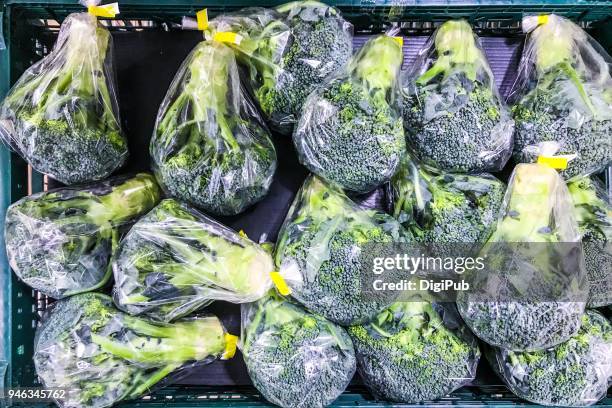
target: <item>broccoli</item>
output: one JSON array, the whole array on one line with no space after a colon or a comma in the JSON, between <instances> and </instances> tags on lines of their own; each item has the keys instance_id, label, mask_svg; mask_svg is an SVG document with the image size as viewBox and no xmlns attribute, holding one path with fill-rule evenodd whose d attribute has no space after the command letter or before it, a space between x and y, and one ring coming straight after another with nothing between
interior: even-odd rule
<instances>
[{"instance_id":1,"label":"broccoli","mask_svg":"<svg viewBox=\"0 0 612 408\"><path fill-rule=\"evenodd\" d=\"M612 304L612 283L611 279L612 273L612 208L607 195L602 186L593 178L584 177L575 180L567 185L574 205L574 213L581 231L587 273L590 289L588 307L599 307Z\"/></svg>"},{"instance_id":2,"label":"broccoli","mask_svg":"<svg viewBox=\"0 0 612 408\"><path fill-rule=\"evenodd\" d=\"M488 352L487 356L491 364L511 390L520 397L538 404L563 407L572 407L592 405L605 396L612 377L612 327L609 321L598 312L589 310L582 317L582 325L579 331L567 341L553 348L532 352L515 352L498 349Z\"/></svg>"},{"instance_id":3,"label":"broccoli","mask_svg":"<svg viewBox=\"0 0 612 408\"><path fill-rule=\"evenodd\" d=\"M271 402L284 408L310 408L325 407L332 403L345 389L355 373L356 361L352 342L345 330L314 314L271 293L270 295L254 303L242 306L243 333L241 349L246 363L248 372L256 388Z\"/></svg>"},{"instance_id":4,"label":"broccoli","mask_svg":"<svg viewBox=\"0 0 612 408\"><path fill-rule=\"evenodd\" d=\"M476 339L459 322L458 316L453 319L449 319L445 310L440 305L424 302L399 302L393 304L378 315L369 324L347 328L353 342L358 362L358 371L366 386L376 397L396 402L419 402L436 399L444 396L474 379L480 354Z\"/></svg>"},{"instance_id":5,"label":"broccoli","mask_svg":"<svg viewBox=\"0 0 612 408\"><path fill-rule=\"evenodd\" d=\"M568 20L551 14L546 23L537 27L528 38L522 58L520 75L511 97L515 102L513 113L516 124L514 151L516 162L533 162L540 155L569 155L570 160L567 168L560 173L567 179L588 174L601 170L612 161L612 90L612 80L607 62L590 43L592 41L582 29ZM524 26L537 17L531 16L524 19Z\"/></svg>"},{"instance_id":6,"label":"broccoli","mask_svg":"<svg viewBox=\"0 0 612 408\"><path fill-rule=\"evenodd\" d=\"M45 387L67 389L65 396L56 400L60 408L109 407L122 400L133 399L146 393L169 374L187 363L204 363L222 355L231 347L234 336L227 335L220 321L214 316L202 317L167 325L154 324L120 312L113 307L111 298L98 292L78 295L58 302L37 330L34 343L34 361L36 372Z\"/></svg>"},{"instance_id":7,"label":"broccoli","mask_svg":"<svg viewBox=\"0 0 612 408\"><path fill-rule=\"evenodd\" d=\"M366 322L395 300L395 294L391 291L379 291L373 294L366 293L364 282L368 263L367 254L381 250L376 256L384 256L384 250L395 256L395 244L408 239L406 232L392 217L374 210L360 209L337 188L325 184L318 178L311 176L303 185L288 214L280 233L275 254L276 265L291 290L292 296L310 310L332 321L342 325L356 324Z\"/></svg>"},{"instance_id":8,"label":"broccoli","mask_svg":"<svg viewBox=\"0 0 612 408\"><path fill-rule=\"evenodd\" d=\"M495 230L480 255L486 260L485 269L468 278L472 284L472 290L459 292L457 302L460 313L473 332L479 337L491 345L517 351L536 350L554 346L566 340L579 329L581 317L584 311L587 286L577 224L572 215L571 198L563 181L554 169L540 164L518 164L511 178L505 200L507 204Z\"/></svg>"},{"instance_id":9,"label":"broccoli","mask_svg":"<svg viewBox=\"0 0 612 408\"><path fill-rule=\"evenodd\" d=\"M193 312L217 299L238 303L255 301L264 295L272 285L269 274L273 269L273 261L270 255L253 242L191 208L172 199L166 199L136 223L122 241L113 262L113 270L116 284L114 290L115 302L119 308L133 315L144 314L151 318L162 321L169 321Z\"/></svg>"},{"instance_id":10,"label":"broccoli","mask_svg":"<svg viewBox=\"0 0 612 408\"><path fill-rule=\"evenodd\" d=\"M121 177L80 188L65 188L39 193L22 199L10 206L6 213L5 232L6 247L10 265L20 279L33 288L48 296L58 299L78 293L93 290L104 286L112 274L110 265L111 257L116 249L123 228L154 207L160 199L160 191L153 177L149 174L141 173L132 178Z\"/></svg>"},{"instance_id":11,"label":"broccoli","mask_svg":"<svg viewBox=\"0 0 612 408\"><path fill-rule=\"evenodd\" d=\"M104 179L124 164L128 155L127 141L120 128L115 92L112 82L113 76L111 62L112 45L111 36L107 29L98 24L95 17L84 12L68 16L61 27L58 40L50 54L27 70L11 90L0 108L0 139L25 158L36 171L48 174L65 184L81 183Z\"/></svg>"},{"instance_id":12,"label":"broccoli","mask_svg":"<svg viewBox=\"0 0 612 408\"><path fill-rule=\"evenodd\" d=\"M361 193L369 192L388 180L395 172L406 149L401 116L395 93L395 89L403 56L401 46L394 38L382 35L369 40L351 61L346 75L335 78L311 94L305 103L302 113L294 133L293 138L301 163L314 173L349 190Z\"/></svg>"},{"instance_id":13,"label":"broccoli","mask_svg":"<svg viewBox=\"0 0 612 408\"><path fill-rule=\"evenodd\" d=\"M160 109L150 147L154 170L161 185L168 194L217 215L234 215L263 198L269 189L276 166L276 153L268 131L239 81L238 69L232 50L222 43L204 41L197 45L185 62L173 82Z\"/></svg>"},{"instance_id":14,"label":"broccoli","mask_svg":"<svg viewBox=\"0 0 612 408\"><path fill-rule=\"evenodd\" d=\"M469 24L463 20L451 20L440 26L427 46L436 48L428 54L423 53L413 70L407 72L403 82L403 114L408 146L425 165L446 171L475 173L501 170L511 155L512 149L513 122L509 111L499 96L490 67Z\"/></svg>"}]
</instances>

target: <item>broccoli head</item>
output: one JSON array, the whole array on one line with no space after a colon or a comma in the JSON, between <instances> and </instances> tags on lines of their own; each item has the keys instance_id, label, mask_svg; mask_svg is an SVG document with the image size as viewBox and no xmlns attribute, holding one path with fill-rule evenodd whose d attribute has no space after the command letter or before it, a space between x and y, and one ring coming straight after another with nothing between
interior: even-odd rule
<instances>
[{"instance_id":1,"label":"broccoli head","mask_svg":"<svg viewBox=\"0 0 612 408\"><path fill-rule=\"evenodd\" d=\"M507 108L499 96L490 67L469 24L463 20L450 20L439 27L427 45L432 51L424 53L405 77L403 83L403 112L407 141L410 149L425 165L445 171L474 173L501 170L511 155L512 149L513 122Z\"/></svg>"},{"instance_id":2,"label":"broccoli head","mask_svg":"<svg viewBox=\"0 0 612 408\"><path fill-rule=\"evenodd\" d=\"M598 312L589 310L583 315L581 329L568 340L555 347L544 350L531 352L514 352L501 349L496 349L486 354L491 364L511 390L520 397L538 404L562 407L575 407L592 405L605 396L612 377L612 327L609 321Z\"/></svg>"},{"instance_id":3,"label":"broccoli head","mask_svg":"<svg viewBox=\"0 0 612 408\"><path fill-rule=\"evenodd\" d=\"M247 366L248 372L255 386L268 401L285 408L315 408L328 406L344 391L355 373L356 361L352 342L344 329L281 298L271 292L267 297L242 307L243 332L241 349Z\"/></svg>"},{"instance_id":4,"label":"broccoli head","mask_svg":"<svg viewBox=\"0 0 612 408\"><path fill-rule=\"evenodd\" d=\"M160 109L150 147L154 170L162 187L169 195L188 202L208 212L218 215L234 215L263 198L269 189L276 166L276 153L266 126L260 119L256 109L240 84L237 65L232 50L222 43L204 41L197 45L185 62L173 82Z\"/></svg>"},{"instance_id":5,"label":"broccoli head","mask_svg":"<svg viewBox=\"0 0 612 408\"><path fill-rule=\"evenodd\" d=\"M51 53L26 71L11 90L0 108L0 138L29 162L35 170L49 175L65 184L83 183L105 178L124 164L128 154L127 142L120 128L115 92L112 82L113 76L110 56L112 48L111 36L107 29L98 24L95 17L86 13L68 15L61 27L58 39Z\"/></svg>"},{"instance_id":6,"label":"broccoli head","mask_svg":"<svg viewBox=\"0 0 612 408\"><path fill-rule=\"evenodd\" d=\"M121 177L84 187L74 188L70 187L44 192L23 198L7 209L5 228L6 247L10 265L20 279L30 286L46 295L57 299L102 287L112 275L110 261L118 245L122 230L155 206L159 200L161 193L153 177L149 174L141 173L132 178Z\"/></svg>"},{"instance_id":7,"label":"broccoli head","mask_svg":"<svg viewBox=\"0 0 612 408\"><path fill-rule=\"evenodd\" d=\"M401 47L394 38L382 35L369 40L351 61L346 74L335 78L313 93L306 101L301 116L294 133L293 138L301 163L314 173L327 180L338 184L346 189L361 193L369 192L388 180L395 172L405 152L405 142L400 111L396 99L395 90L403 55Z\"/></svg>"}]
</instances>

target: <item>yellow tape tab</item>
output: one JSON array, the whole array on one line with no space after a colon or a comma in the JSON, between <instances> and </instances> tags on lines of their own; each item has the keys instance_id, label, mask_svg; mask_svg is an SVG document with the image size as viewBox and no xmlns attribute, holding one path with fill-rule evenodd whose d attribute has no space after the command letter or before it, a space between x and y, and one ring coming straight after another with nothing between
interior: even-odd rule
<instances>
[{"instance_id":1,"label":"yellow tape tab","mask_svg":"<svg viewBox=\"0 0 612 408\"><path fill-rule=\"evenodd\" d=\"M108 4L96 6L97 5L88 5L88 13L95 16L101 17L114 18L118 14L120 14L119 6L117 2Z\"/></svg>"},{"instance_id":2,"label":"yellow tape tab","mask_svg":"<svg viewBox=\"0 0 612 408\"><path fill-rule=\"evenodd\" d=\"M239 45L242 41L243 37L236 33L232 32L218 32L214 34L213 39L215 41Z\"/></svg>"},{"instance_id":3,"label":"yellow tape tab","mask_svg":"<svg viewBox=\"0 0 612 408\"><path fill-rule=\"evenodd\" d=\"M244 232L245 231L241 229L238 233L241 237L248 239L249 239L247 234Z\"/></svg>"},{"instance_id":4,"label":"yellow tape tab","mask_svg":"<svg viewBox=\"0 0 612 408\"><path fill-rule=\"evenodd\" d=\"M395 36L393 37L392 38L400 45L398 46L403 47L403 37L401 36Z\"/></svg>"},{"instance_id":5,"label":"yellow tape tab","mask_svg":"<svg viewBox=\"0 0 612 408\"><path fill-rule=\"evenodd\" d=\"M227 333L226 332L224 336L225 344L225 348L224 352L221 357L222 360L225 360L233 358L236 352L237 347L238 337L234 335Z\"/></svg>"},{"instance_id":6,"label":"yellow tape tab","mask_svg":"<svg viewBox=\"0 0 612 408\"><path fill-rule=\"evenodd\" d=\"M291 294L291 290L284 279L279 272L274 271L270 273L270 276L274 284L281 295L286 296L290 294Z\"/></svg>"},{"instance_id":7,"label":"yellow tape tab","mask_svg":"<svg viewBox=\"0 0 612 408\"><path fill-rule=\"evenodd\" d=\"M537 21L538 25L543 25L547 23L549 19L549 15L539 15Z\"/></svg>"},{"instance_id":8,"label":"yellow tape tab","mask_svg":"<svg viewBox=\"0 0 612 408\"><path fill-rule=\"evenodd\" d=\"M560 169L562 170L567 168L568 161L568 157L558 156L539 156L537 162L539 164L543 164L555 169Z\"/></svg>"},{"instance_id":9,"label":"yellow tape tab","mask_svg":"<svg viewBox=\"0 0 612 408\"><path fill-rule=\"evenodd\" d=\"M209 24L208 19L207 9L202 9L196 13L197 23L198 30L203 31L207 29Z\"/></svg>"}]
</instances>

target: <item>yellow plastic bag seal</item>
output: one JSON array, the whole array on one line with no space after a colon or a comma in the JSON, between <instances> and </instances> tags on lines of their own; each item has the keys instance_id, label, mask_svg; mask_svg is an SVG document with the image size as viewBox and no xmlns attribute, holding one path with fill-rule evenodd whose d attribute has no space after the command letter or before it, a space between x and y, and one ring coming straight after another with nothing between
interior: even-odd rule
<instances>
[{"instance_id":1,"label":"yellow plastic bag seal","mask_svg":"<svg viewBox=\"0 0 612 408\"><path fill-rule=\"evenodd\" d=\"M270 278L271 276L272 281L280 294L284 296L291 294L291 290L284 279L279 272L274 271L270 273Z\"/></svg>"},{"instance_id":2,"label":"yellow plastic bag seal","mask_svg":"<svg viewBox=\"0 0 612 408\"><path fill-rule=\"evenodd\" d=\"M238 233L241 237L248 239L249 239L248 235L244 232L245 231L241 229Z\"/></svg>"},{"instance_id":3,"label":"yellow plastic bag seal","mask_svg":"<svg viewBox=\"0 0 612 408\"><path fill-rule=\"evenodd\" d=\"M213 35L213 41L217 41L219 42L233 44L238 45L242 42L243 37L236 33L232 32L218 32Z\"/></svg>"},{"instance_id":4,"label":"yellow plastic bag seal","mask_svg":"<svg viewBox=\"0 0 612 408\"><path fill-rule=\"evenodd\" d=\"M234 335L227 333L226 332L224 336L225 344L225 350L221 357L222 360L227 360L233 358L236 352L237 347L238 337Z\"/></svg>"},{"instance_id":5,"label":"yellow plastic bag seal","mask_svg":"<svg viewBox=\"0 0 612 408\"><path fill-rule=\"evenodd\" d=\"M100 17L114 18L118 14L120 14L119 6L117 2L103 5L88 5L88 13L95 16Z\"/></svg>"},{"instance_id":6,"label":"yellow plastic bag seal","mask_svg":"<svg viewBox=\"0 0 612 408\"><path fill-rule=\"evenodd\" d=\"M202 9L196 13L197 25L198 30L203 31L207 29L209 24L208 19L207 9Z\"/></svg>"},{"instance_id":7,"label":"yellow plastic bag seal","mask_svg":"<svg viewBox=\"0 0 612 408\"><path fill-rule=\"evenodd\" d=\"M395 37L391 37L399 44L400 48L403 48L403 37L401 36L393 36Z\"/></svg>"},{"instance_id":8,"label":"yellow plastic bag seal","mask_svg":"<svg viewBox=\"0 0 612 408\"><path fill-rule=\"evenodd\" d=\"M539 15L537 21L538 25L543 25L547 23L549 19L549 15Z\"/></svg>"},{"instance_id":9,"label":"yellow plastic bag seal","mask_svg":"<svg viewBox=\"0 0 612 408\"><path fill-rule=\"evenodd\" d=\"M568 157L558 156L539 156L537 162L539 164L543 164L555 169L559 169L563 170L567 168L568 161Z\"/></svg>"}]
</instances>

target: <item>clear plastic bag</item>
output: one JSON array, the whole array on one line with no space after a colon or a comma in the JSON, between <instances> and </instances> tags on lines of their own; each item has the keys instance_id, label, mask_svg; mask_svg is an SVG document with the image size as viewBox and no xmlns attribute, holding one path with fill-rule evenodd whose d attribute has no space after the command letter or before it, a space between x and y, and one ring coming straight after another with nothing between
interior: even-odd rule
<instances>
[{"instance_id":1,"label":"clear plastic bag","mask_svg":"<svg viewBox=\"0 0 612 408\"><path fill-rule=\"evenodd\" d=\"M66 184L84 183L103 179L122 166L128 157L127 141L120 127L112 59L112 38L108 30L98 23L95 16L85 13L76 13L68 16L62 23L57 41L52 51L47 56L27 69L10 91L0 108L0 138L32 165L34 169Z\"/></svg>"},{"instance_id":2,"label":"clear plastic bag","mask_svg":"<svg viewBox=\"0 0 612 408\"><path fill-rule=\"evenodd\" d=\"M188 206L172 199L166 199L136 223L122 241L113 262L113 269L115 280L114 299L119 308L133 315L142 314L159 321L170 321L189 314L216 300L222 300L234 303L252 302L262 297L272 286L270 275L274 267L271 255L247 238L235 232Z\"/></svg>"},{"instance_id":3,"label":"clear plastic bag","mask_svg":"<svg viewBox=\"0 0 612 408\"><path fill-rule=\"evenodd\" d=\"M587 273L590 289L588 307L600 307L612 304L612 206L604 186L596 178L584 177L573 180L568 186L574 205L574 215L578 223L581 232Z\"/></svg>"},{"instance_id":4,"label":"clear plastic bag","mask_svg":"<svg viewBox=\"0 0 612 408\"><path fill-rule=\"evenodd\" d=\"M420 402L438 399L467 384L475 378L480 353L477 340L463 324L452 304L432 304L425 302L399 302L393 304L375 317L369 324L347 328L353 342L358 361L358 371L364 383L373 395L384 400L399 402Z\"/></svg>"},{"instance_id":5,"label":"clear plastic bag","mask_svg":"<svg viewBox=\"0 0 612 408\"><path fill-rule=\"evenodd\" d=\"M153 168L162 187L169 195L188 202L208 212L218 215L235 215L264 197L267 193L276 168L276 153L269 132L247 92L241 85L237 65L232 49L222 43L214 41L203 41L197 45L179 69L160 107L150 145Z\"/></svg>"},{"instance_id":6,"label":"clear plastic bag","mask_svg":"<svg viewBox=\"0 0 612 408\"><path fill-rule=\"evenodd\" d=\"M592 405L605 396L608 388L612 383L612 327L607 319L597 311L588 310L582 318L582 327L572 338L557 346L546 350L531 352L514 352L501 349L494 349L487 353L488 360L513 393L520 397L537 404L562 407L576 407Z\"/></svg>"},{"instance_id":7,"label":"clear plastic bag","mask_svg":"<svg viewBox=\"0 0 612 408\"><path fill-rule=\"evenodd\" d=\"M500 96L491 70L478 38L465 20L450 20L440 26L420 51L412 68L405 72L402 79L404 124L409 148L424 165L446 171L475 173L500 171L511 156L514 126L510 113Z\"/></svg>"},{"instance_id":8,"label":"clear plastic bag","mask_svg":"<svg viewBox=\"0 0 612 408\"><path fill-rule=\"evenodd\" d=\"M152 175L141 173L131 178L123 176L85 186L61 188L36 194L23 198L10 206L6 213L5 232L6 248L10 265L18 277L29 286L48 296L58 299L78 293L94 290L105 285L111 276L111 257L118 246L121 235L137 218L151 210L160 200L161 192Z\"/></svg>"},{"instance_id":9,"label":"clear plastic bag","mask_svg":"<svg viewBox=\"0 0 612 408\"><path fill-rule=\"evenodd\" d=\"M371 294L362 290L364 278L372 275L361 255L372 250L375 246L382 251L387 250L389 256L397 254L395 244L406 241L409 237L398 222L388 215L369 209L361 209L338 188L327 184L315 176L310 176L305 182L294 201L280 231L275 254L277 268L291 291L291 295L308 309L332 321L342 325L358 324L368 321L397 298L399 293L391 291L381 291Z\"/></svg>"},{"instance_id":10,"label":"clear plastic bag","mask_svg":"<svg viewBox=\"0 0 612 408\"><path fill-rule=\"evenodd\" d=\"M519 68L519 75L509 98L513 105L513 113L516 125L514 152L515 159L520 162L533 162L541 155L562 155L569 159L567 168L561 172L565 179L591 174L600 170L612 162L612 79L610 72L612 60L599 44L574 23L562 17L553 14L545 16L528 16L523 18L523 31L528 34Z\"/></svg>"},{"instance_id":11,"label":"clear plastic bag","mask_svg":"<svg viewBox=\"0 0 612 408\"><path fill-rule=\"evenodd\" d=\"M276 10L257 8L249 8L217 17L209 23L209 38L213 38L215 33L234 32L241 38L231 44L238 52L239 58L247 68L248 74L247 78L257 100L272 129L283 134L291 134L305 99L323 80L345 66L352 54L352 25L344 20L336 8L316 1L297 1L279 6Z\"/></svg>"},{"instance_id":12,"label":"clear plastic bag","mask_svg":"<svg viewBox=\"0 0 612 408\"><path fill-rule=\"evenodd\" d=\"M269 295L254 303L242 305L242 331L240 348L244 357L249 375L255 386L268 401L285 408L321 408L330 405L345 389L352 379L356 369L356 361L352 342L344 329L317 315L311 313L271 292Z\"/></svg>"},{"instance_id":13,"label":"clear plastic bag","mask_svg":"<svg viewBox=\"0 0 612 408\"><path fill-rule=\"evenodd\" d=\"M572 200L565 183L556 170L541 164L518 164L511 176L496 229L479 255L485 260L485 267L476 274L465 273L471 280L471 290L458 292L457 304L462 317L476 335L491 345L517 351L539 350L554 346L566 340L579 329L588 291L584 259L580 243L580 235L577 223L572 213Z\"/></svg>"},{"instance_id":14,"label":"clear plastic bag","mask_svg":"<svg viewBox=\"0 0 612 408\"><path fill-rule=\"evenodd\" d=\"M179 369L208 363L218 358L230 358L235 351L236 337L228 334L215 316L196 317L170 324L151 323L144 319L127 315L114 308L110 297L96 292L78 295L58 302L37 329L34 342L34 361L36 372L45 388L57 389L55 401L61 408L100 408L109 407L123 400L133 399L148 393L167 376Z\"/></svg>"},{"instance_id":15,"label":"clear plastic bag","mask_svg":"<svg viewBox=\"0 0 612 408\"><path fill-rule=\"evenodd\" d=\"M399 100L399 74L403 56L401 44L393 37L382 35L370 39L351 60L346 70L316 90L307 98L293 136L293 140L301 163L317 175L346 189L360 193L369 192L389 180L395 172L406 149Z\"/></svg>"}]
</instances>

